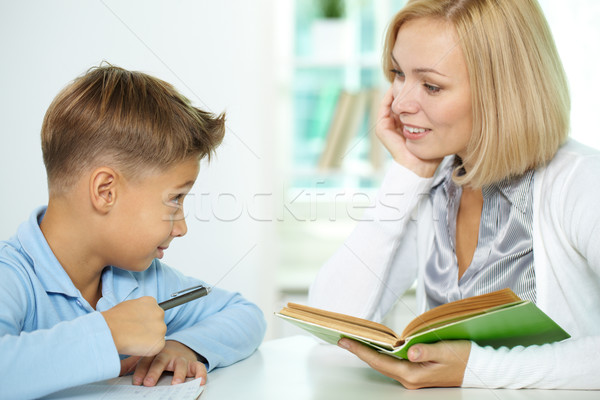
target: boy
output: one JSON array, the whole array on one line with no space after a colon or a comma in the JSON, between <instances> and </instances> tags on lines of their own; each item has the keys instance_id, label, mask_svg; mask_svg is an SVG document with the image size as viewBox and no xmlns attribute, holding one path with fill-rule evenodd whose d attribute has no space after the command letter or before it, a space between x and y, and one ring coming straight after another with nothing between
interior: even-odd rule
<instances>
[{"instance_id":1,"label":"boy","mask_svg":"<svg viewBox=\"0 0 600 400\"><path fill-rule=\"evenodd\" d=\"M207 297L164 311L156 304L175 292L203 283L183 275L159 262L172 239L186 234L182 201L197 178L200 159L210 155L221 142L224 132L224 115L216 117L194 107L169 84L145 74L110 66L92 69L69 85L56 97L46 113L41 133L43 156L48 176L49 206L36 210L9 241L0 242L0 363L3 396L7 398L34 398L72 386L110 378L133 370L133 384L154 385L163 371L174 371L173 383L183 382L187 376L206 379L207 370L231 364L250 355L261 342L266 328L262 312L239 295L214 288Z\"/></svg>"}]
</instances>

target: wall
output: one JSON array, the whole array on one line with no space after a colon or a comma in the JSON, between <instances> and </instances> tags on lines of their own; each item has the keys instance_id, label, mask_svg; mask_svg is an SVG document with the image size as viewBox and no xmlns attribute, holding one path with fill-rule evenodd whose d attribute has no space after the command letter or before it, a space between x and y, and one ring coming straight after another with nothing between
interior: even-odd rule
<instances>
[{"instance_id":1,"label":"wall","mask_svg":"<svg viewBox=\"0 0 600 400\"><path fill-rule=\"evenodd\" d=\"M291 59L292 11L291 0L173 0L169 1L147 0L52 0L0 0L0 219L0 239L10 237L35 206L47 203L47 192L39 142L39 132L44 112L54 96L67 82L103 60L128 68L144 71L171 82L197 105L218 112L226 110L229 116L227 137L211 165L203 164L199 178L187 202L189 233L185 238L174 241L165 258L166 262L183 271L232 290L238 290L261 306L269 323L275 302L276 276L280 248L273 220L289 218L284 209L289 205L282 193L286 186L284 175L291 165L285 159L289 156L291 109L287 92L291 86ZM556 0L540 0L557 40L569 79L573 96L573 136L584 142L600 148L600 136L595 133L595 117L598 107L596 96L600 89L599 59L597 45L600 2L593 0L574 0L568 3ZM306 254L325 258L321 240L308 245L304 239ZM281 247L289 260L300 243L294 239ZM331 239L337 231L328 227L327 237Z\"/></svg>"},{"instance_id":2,"label":"wall","mask_svg":"<svg viewBox=\"0 0 600 400\"><path fill-rule=\"evenodd\" d=\"M272 114L275 90L272 77L273 61L271 38L272 2L236 0L168 1L146 0L124 1L37 1L0 1L0 43L2 63L0 67L0 183L0 238L8 238L35 207L47 202L46 182L39 141L39 133L44 113L52 99L66 83L104 60L116 65L149 73L172 83L198 106L217 112L228 111L227 136L210 166L203 163L197 183L186 201L189 233L186 237L174 241L164 260L186 273L231 290L239 291L262 307L270 319L274 292L273 276L272 225L256 220L268 205L264 202L254 202L251 216L246 210L254 193L269 191L273 176L273 156L274 126Z\"/></svg>"},{"instance_id":3,"label":"wall","mask_svg":"<svg viewBox=\"0 0 600 400\"><path fill-rule=\"evenodd\" d=\"M572 0L568 2L557 0L538 0L545 14L553 34L568 79L572 103L571 108L571 136L579 141L600 150L600 136L597 132L597 117L599 106L598 95L600 88L600 54L597 50L600 37L600 2L596 0Z\"/></svg>"}]
</instances>

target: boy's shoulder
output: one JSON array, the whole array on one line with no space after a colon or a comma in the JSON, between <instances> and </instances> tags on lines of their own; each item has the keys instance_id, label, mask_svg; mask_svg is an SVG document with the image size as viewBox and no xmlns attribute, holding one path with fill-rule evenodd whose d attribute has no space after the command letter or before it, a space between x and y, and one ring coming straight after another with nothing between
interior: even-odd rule
<instances>
[{"instance_id":1,"label":"boy's shoulder","mask_svg":"<svg viewBox=\"0 0 600 400\"><path fill-rule=\"evenodd\" d=\"M15 235L8 240L0 241L0 262L6 261L7 262L14 259L18 259L24 256L24 253L21 245Z\"/></svg>"},{"instance_id":2,"label":"boy's shoulder","mask_svg":"<svg viewBox=\"0 0 600 400\"><path fill-rule=\"evenodd\" d=\"M0 242L0 274L2 282L0 285L3 288L0 297L10 292L10 296L29 297L27 294L32 292L35 285L34 282L36 279L32 260L24 250L15 234L11 239Z\"/></svg>"},{"instance_id":3,"label":"boy's shoulder","mask_svg":"<svg viewBox=\"0 0 600 400\"><path fill-rule=\"evenodd\" d=\"M40 245L39 241L46 241L36 221L40 213L45 213L45 206L34 210L27 220L23 221L19 226L15 234L7 240L0 241L0 260L8 262L12 260L26 261L30 266L34 261L26 247L35 247Z\"/></svg>"},{"instance_id":4,"label":"boy's shoulder","mask_svg":"<svg viewBox=\"0 0 600 400\"><path fill-rule=\"evenodd\" d=\"M32 267L32 259L24 249L17 233L7 240L0 241L0 264L12 266L19 269L24 269L27 267Z\"/></svg>"},{"instance_id":5,"label":"boy's shoulder","mask_svg":"<svg viewBox=\"0 0 600 400\"><path fill-rule=\"evenodd\" d=\"M0 267L2 270L3 279L8 279L7 273L13 276L18 276L27 283L35 280L36 272L36 263L43 263L45 262L43 249L48 246L37 222L38 217L46 210L44 206L33 211L29 218L20 225L16 233L8 240L0 241Z\"/></svg>"}]
</instances>

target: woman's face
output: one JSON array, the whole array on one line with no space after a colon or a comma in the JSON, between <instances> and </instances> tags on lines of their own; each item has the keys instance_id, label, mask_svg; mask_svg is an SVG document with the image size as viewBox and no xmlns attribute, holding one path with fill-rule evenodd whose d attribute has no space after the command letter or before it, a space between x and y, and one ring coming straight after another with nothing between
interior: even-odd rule
<instances>
[{"instance_id":1,"label":"woman's face","mask_svg":"<svg viewBox=\"0 0 600 400\"><path fill-rule=\"evenodd\" d=\"M402 134L406 139L406 145L409 151L419 158L426 160L438 159L451 154L456 154L463 157L472 132L472 108L469 76L463 54L454 27L450 24L440 20L427 18L421 18L404 23L400 29L392 53L393 67L395 75L392 87L394 98L391 109L399 119L403 128Z\"/></svg>"}]
</instances>

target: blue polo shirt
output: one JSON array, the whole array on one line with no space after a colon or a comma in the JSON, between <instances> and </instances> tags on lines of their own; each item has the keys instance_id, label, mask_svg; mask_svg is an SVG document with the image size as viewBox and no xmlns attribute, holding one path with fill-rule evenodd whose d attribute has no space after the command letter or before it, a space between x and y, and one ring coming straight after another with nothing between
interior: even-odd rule
<instances>
[{"instance_id":1,"label":"blue polo shirt","mask_svg":"<svg viewBox=\"0 0 600 400\"><path fill-rule=\"evenodd\" d=\"M120 369L120 359L107 324L100 312L111 308L120 302L145 296L155 297L159 302L168 299L172 293L204 282L185 276L155 259L146 271L132 272L109 266L102 273L102 296L94 310L74 285L52 252L39 227L47 208L43 207L34 212L11 239L0 243L0 362L2 395L12 399L39 397L65 388L118 376ZM164 312L167 329L166 339L180 341L208 360L208 370L229 365L252 354L263 339L266 324L261 310L239 294L213 288L210 295Z\"/></svg>"}]
</instances>

